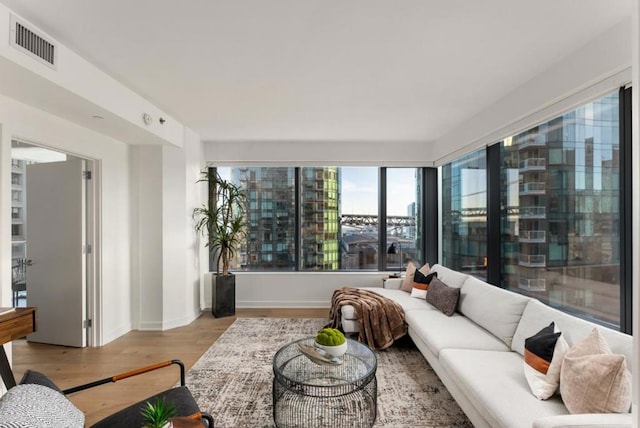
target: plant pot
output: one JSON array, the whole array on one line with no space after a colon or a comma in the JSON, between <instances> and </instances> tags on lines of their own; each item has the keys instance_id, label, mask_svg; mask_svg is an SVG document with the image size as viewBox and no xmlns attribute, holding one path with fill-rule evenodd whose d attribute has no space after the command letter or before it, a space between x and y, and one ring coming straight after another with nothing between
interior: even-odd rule
<instances>
[{"instance_id":1,"label":"plant pot","mask_svg":"<svg viewBox=\"0 0 640 428\"><path fill-rule=\"evenodd\" d=\"M232 274L228 275L217 275L213 276L212 287L212 313L216 318L221 317L231 316L235 315L235 275Z\"/></svg>"},{"instance_id":2,"label":"plant pot","mask_svg":"<svg viewBox=\"0 0 640 428\"><path fill-rule=\"evenodd\" d=\"M322 345L316 342L315 341L315 346L318 348L323 350L328 354L335 357L341 357L346 353L348 346L347 341L346 341L340 345L332 346Z\"/></svg>"}]
</instances>

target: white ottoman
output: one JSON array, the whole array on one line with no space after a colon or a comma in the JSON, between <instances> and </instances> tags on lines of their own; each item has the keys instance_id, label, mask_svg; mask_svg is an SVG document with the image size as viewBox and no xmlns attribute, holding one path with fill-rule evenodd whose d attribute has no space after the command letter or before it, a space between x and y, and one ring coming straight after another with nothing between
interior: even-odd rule
<instances>
[{"instance_id":1,"label":"white ottoman","mask_svg":"<svg viewBox=\"0 0 640 428\"><path fill-rule=\"evenodd\" d=\"M341 307L341 325L344 333L349 334L359 334L359 329L358 322L355 315L355 308L351 305L345 305ZM401 286L404 279L402 278L383 278L383 288L394 289L400 289Z\"/></svg>"}]
</instances>

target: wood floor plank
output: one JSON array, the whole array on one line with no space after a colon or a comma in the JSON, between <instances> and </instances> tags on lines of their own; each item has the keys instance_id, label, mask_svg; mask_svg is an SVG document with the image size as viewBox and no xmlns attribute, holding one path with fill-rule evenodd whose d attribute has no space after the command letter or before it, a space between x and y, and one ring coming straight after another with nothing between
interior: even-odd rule
<instances>
[{"instance_id":1,"label":"wood floor plank","mask_svg":"<svg viewBox=\"0 0 640 428\"><path fill-rule=\"evenodd\" d=\"M215 318L208 311L189 325L161 332L132 331L102 347L96 348L76 348L30 343L25 340L13 341L13 371L18 382L27 369L43 372L62 389L86 383L166 360L181 359L188 370L231 324L238 317L328 318L328 309L237 309L235 317ZM172 386L179 380L179 372L176 367L170 367L70 395L72 402L85 413L87 426L127 406Z\"/></svg>"}]
</instances>

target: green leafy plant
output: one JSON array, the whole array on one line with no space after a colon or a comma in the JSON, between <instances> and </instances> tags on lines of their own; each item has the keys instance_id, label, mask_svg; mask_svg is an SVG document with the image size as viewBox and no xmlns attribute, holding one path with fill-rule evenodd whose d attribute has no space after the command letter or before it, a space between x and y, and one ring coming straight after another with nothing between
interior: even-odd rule
<instances>
[{"instance_id":1,"label":"green leafy plant","mask_svg":"<svg viewBox=\"0 0 640 428\"><path fill-rule=\"evenodd\" d=\"M196 222L195 230L207 239L206 245L217 255L216 262L216 273L220 273L220 267L222 263L222 275L229 275L229 265L231 260L236 254L246 234L246 192L241 187L223 178L217 173L207 169L201 172L202 177L197 182L208 182L210 187L209 204L194 209L193 217Z\"/></svg>"},{"instance_id":2,"label":"green leafy plant","mask_svg":"<svg viewBox=\"0 0 640 428\"><path fill-rule=\"evenodd\" d=\"M331 328L322 328L317 334L315 340L318 344L326 346L337 346L342 344L346 341L345 337L343 333L337 329Z\"/></svg>"},{"instance_id":3,"label":"green leafy plant","mask_svg":"<svg viewBox=\"0 0 640 428\"><path fill-rule=\"evenodd\" d=\"M154 403L147 401L141 413L145 424L144 426L150 428L163 428L176 414L176 409L175 404L165 402L164 397L158 397Z\"/></svg>"}]
</instances>

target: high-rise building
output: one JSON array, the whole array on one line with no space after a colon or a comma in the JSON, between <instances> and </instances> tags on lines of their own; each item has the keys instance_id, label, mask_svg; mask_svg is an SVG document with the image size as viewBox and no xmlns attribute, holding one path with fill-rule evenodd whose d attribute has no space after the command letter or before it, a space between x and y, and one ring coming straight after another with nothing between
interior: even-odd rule
<instances>
[{"instance_id":1,"label":"high-rise building","mask_svg":"<svg viewBox=\"0 0 640 428\"><path fill-rule=\"evenodd\" d=\"M504 269L502 283L508 288L515 288L546 301L558 302L567 307L587 308L594 317L605 320L618 318L619 308L619 190L619 151L617 98L605 97L592 103L518 135L503 143L502 171L504 183L502 201L504 207L502 233Z\"/></svg>"},{"instance_id":2,"label":"high-rise building","mask_svg":"<svg viewBox=\"0 0 640 428\"><path fill-rule=\"evenodd\" d=\"M247 216L248 228L246 242L237 258L236 267L254 270L295 270L296 216L295 168L285 167L246 167L232 169L232 180L243 187L247 194ZM304 270L336 270L340 268L340 220L339 167L306 167L301 169L301 231L300 238L303 266Z\"/></svg>"},{"instance_id":3,"label":"high-rise building","mask_svg":"<svg viewBox=\"0 0 640 428\"><path fill-rule=\"evenodd\" d=\"M301 211L301 241L303 269L308 270L335 270L340 269L340 191L339 187L340 181L340 169L336 167L303 167L301 175L302 192Z\"/></svg>"}]
</instances>

